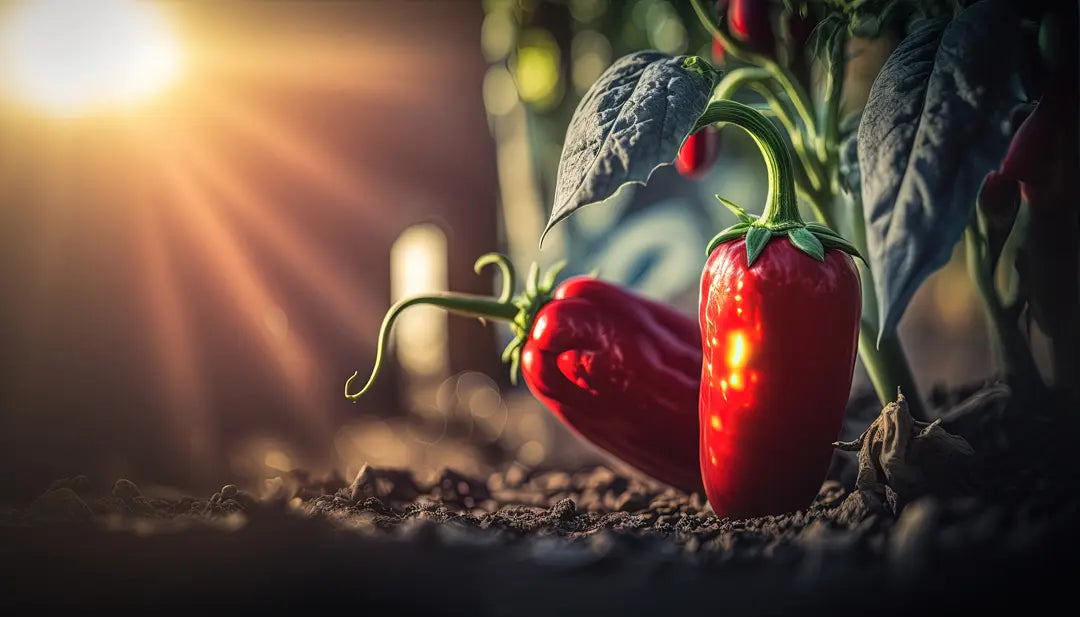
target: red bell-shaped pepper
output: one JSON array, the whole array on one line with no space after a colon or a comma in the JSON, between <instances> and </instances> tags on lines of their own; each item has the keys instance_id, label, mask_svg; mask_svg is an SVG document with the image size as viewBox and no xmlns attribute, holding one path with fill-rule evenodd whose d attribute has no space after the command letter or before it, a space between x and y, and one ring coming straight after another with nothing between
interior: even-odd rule
<instances>
[{"instance_id":1,"label":"red bell-shaped pepper","mask_svg":"<svg viewBox=\"0 0 1080 617\"><path fill-rule=\"evenodd\" d=\"M740 222L712 239L701 281L699 314L704 356L700 394L700 460L706 493L716 515L740 518L801 509L809 505L824 481L842 423L856 356L861 306L860 280L851 256L856 250L827 226L802 222L797 209L790 154L780 132L764 116L749 107L729 101L713 102L698 124L728 122L748 130L765 154L770 184L766 207L761 218L752 217L735 205L720 199L738 214Z\"/></svg>"},{"instance_id":2,"label":"red bell-shaped pepper","mask_svg":"<svg viewBox=\"0 0 1080 617\"><path fill-rule=\"evenodd\" d=\"M454 313L510 323L516 336L502 355L510 364L514 381L519 368L531 392L576 433L651 476L686 492L702 490L697 451L697 404L702 353L699 331L693 320L661 304L592 277L573 277L554 287L558 268L551 269L540 282L538 269L533 265L524 293L513 299L514 269L503 255L488 254L476 261L476 270L493 263L502 269L504 285L500 298L448 293L411 297L392 306L381 327L374 370L363 390L352 395L348 392L355 373L345 385L346 397L355 400L371 387L382 363L394 320L404 309L417 304L436 305Z\"/></svg>"}]
</instances>

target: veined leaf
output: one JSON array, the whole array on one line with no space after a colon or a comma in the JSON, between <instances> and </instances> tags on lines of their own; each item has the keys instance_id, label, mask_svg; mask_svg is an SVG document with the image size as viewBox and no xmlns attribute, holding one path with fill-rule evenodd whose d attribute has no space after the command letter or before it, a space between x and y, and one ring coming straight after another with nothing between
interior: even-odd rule
<instances>
[{"instance_id":1,"label":"veined leaf","mask_svg":"<svg viewBox=\"0 0 1080 617\"><path fill-rule=\"evenodd\" d=\"M557 223L581 207L607 199L628 183L645 183L655 168L674 161L683 143L706 108L719 72L698 57L671 57L656 51L642 51L624 57L615 62L588 91L576 109L569 125L558 170L554 203L544 235Z\"/></svg>"},{"instance_id":2,"label":"veined leaf","mask_svg":"<svg viewBox=\"0 0 1080 617\"><path fill-rule=\"evenodd\" d=\"M879 337L892 333L917 287L934 271L946 263L968 222L983 176L998 165L1009 143L1006 122L1016 100L1011 91L1014 58L1018 55L1019 21L1012 12L1009 0L984 0L970 6L952 20L928 20L915 27L889 57L873 85L861 119L857 144L869 258L879 303Z\"/></svg>"}]
</instances>

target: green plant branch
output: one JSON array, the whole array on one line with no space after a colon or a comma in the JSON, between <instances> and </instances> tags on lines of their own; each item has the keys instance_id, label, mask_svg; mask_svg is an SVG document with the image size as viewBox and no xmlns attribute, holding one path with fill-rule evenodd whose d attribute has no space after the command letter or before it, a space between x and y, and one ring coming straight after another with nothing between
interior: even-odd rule
<instances>
[{"instance_id":1,"label":"green plant branch","mask_svg":"<svg viewBox=\"0 0 1080 617\"><path fill-rule=\"evenodd\" d=\"M898 391L903 393L908 402L912 417L919 421L927 421L927 414L920 397L903 348L896 334L884 337L876 347L874 342L877 337L877 325L864 319L860 322L859 345L859 354L880 402L894 399Z\"/></svg>"},{"instance_id":2,"label":"green plant branch","mask_svg":"<svg viewBox=\"0 0 1080 617\"><path fill-rule=\"evenodd\" d=\"M819 160L826 169L835 169L838 164L838 151L835 146L839 140L838 130L839 124L839 109L843 84L845 35L842 30L836 33L829 52L829 68L827 75L822 107L821 122L821 129L817 146Z\"/></svg>"},{"instance_id":3,"label":"green plant branch","mask_svg":"<svg viewBox=\"0 0 1080 617\"><path fill-rule=\"evenodd\" d=\"M762 82L771 79L771 74L767 71L763 69L755 67L743 67L727 72L714 89L713 94L713 99L728 99L732 98L733 94L745 85L755 82Z\"/></svg>"},{"instance_id":4,"label":"green plant branch","mask_svg":"<svg viewBox=\"0 0 1080 617\"><path fill-rule=\"evenodd\" d=\"M774 124L751 107L726 99L711 102L702 116L698 119L694 131L711 124L729 123L740 127L748 132L760 149L766 164L768 179L768 189L765 208L758 224L769 225L774 218L781 221L786 225L788 221L799 220L793 171L794 167L786 141Z\"/></svg>"},{"instance_id":5,"label":"green plant branch","mask_svg":"<svg viewBox=\"0 0 1080 617\"><path fill-rule=\"evenodd\" d=\"M753 67L742 67L729 72L720 81L713 93L713 99L731 99L736 92L743 87L749 87L760 95L767 103L786 130L796 153L802 165L799 171L804 177L799 179L808 183L815 191L819 190L824 182L824 172L818 162L807 154L805 147L805 134L792 114L788 106L785 106L779 95L782 91L778 92L776 83L771 73L764 69Z\"/></svg>"},{"instance_id":6,"label":"green plant branch","mask_svg":"<svg viewBox=\"0 0 1080 617\"><path fill-rule=\"evenodd\" d=\"M726 52L738 59L762 68L769 72L785 91L790 93L791 99L796 111L806 128L810 141L816 141L816 136L814 129L814 118L810 111L810 99L806 92L798 82L787 70L774 60L763 55L754 53L742 47L726 32L713 21L701 0L690 0L693 8L699 19L711 35L719 39Z\"/></svg>"},{"instance_id":7,"label":"green plant branch","mask_svg":"<svg viewBox=\"0 0 1080 617\"><path fill-rule=\"evenodd\" d=\"M995 287L991 264L989 263L986 239L979 231L977 222L974 216L964 233L965 254L968 270L981 302L987 321L988 332L992 350L999 370L1011 385L1026 389L1043 387L1042 378L1029 351L1029 347L1018 326L1016 317L1003 307Z\"/></svg>"},{"instance_id":8,"label":"green plant branch","mask_svg":"<svg viewBox=\"0 0 1080 617\"><path fill-rule=\"evenodd\" d=\"M787 131L793 147L802 165L807 181L813 190L820 190L824 182L824 171L819 163L808 155L805 147L804 134L799 129L794 118L790 114L777 94L769 84L756 82L749 84L751 88L760 95L774 110Z\"/></svg>"}]
</instances>

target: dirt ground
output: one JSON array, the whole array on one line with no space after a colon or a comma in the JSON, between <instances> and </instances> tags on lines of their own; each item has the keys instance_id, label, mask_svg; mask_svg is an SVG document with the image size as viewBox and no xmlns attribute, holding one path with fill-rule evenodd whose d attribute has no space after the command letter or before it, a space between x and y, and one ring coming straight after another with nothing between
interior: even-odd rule
<instances>
[{"instance_id":1,"label":"dirt ground","mask_svg":"<svg viewBox=\"0 0 1080 617\"><path fill-rule=\"evenodd\" d=\"M526 473L516 466L484 480L447 471L427 482L397 470L367 468L355 480L307 478L301 473L271 481L255 495L228 484L212 496L148 498L129 480L98 484L82 477L59 480L34 501L0 511L5 587L2 603L18 606L92 605L126 607L214 605L285 608L338 607L356 613L506 615L665 614L706 609L725 615L779 614L873 615L988 608L1031 611L1067 599L1077 572L1080 469L1072 445L1078 433L1077 410L1050 395L1033 402L980 396L986 389L934 394L932 404L945 415L944 427L968 439L975 451L968 483L961 491L922 495L895 511L896 503L854 518L840 506L854 485L854 455L840 453L815 503L805 511L747 520L717 519L699 494L688 495L604 468ZM848 415L864 427L880 409L872 399L854 400Z\"/></svg>"}]
</instances>

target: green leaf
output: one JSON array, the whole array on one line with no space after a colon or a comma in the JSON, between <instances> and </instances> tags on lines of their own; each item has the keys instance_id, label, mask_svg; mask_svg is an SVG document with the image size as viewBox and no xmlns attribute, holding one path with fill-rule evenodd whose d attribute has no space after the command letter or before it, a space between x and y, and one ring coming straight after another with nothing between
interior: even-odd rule
<instances>
[{"instance_id":1,"label":"green leaf","mask_svg":"<svg viewBox=\"0 0 1080 617\"><path fill-rule=\"evenodd\" d=\"M749 214L745 209L730 201L729 201L717 194L715 197L726 207L732 212L734 213L741 223L750 224L758 218L757 216Z\"/></svg>"},{"instance_id":2,"label":"green leaf","mask_svg":"<svg viewBox=\"0 0 1080 617\"><path fill-rule=\"evenodd\" d=\"M522 339L515 338L505 347L501 357L503 363L510 361L514 352L520 348L523 343Z\"/></svg>"},{"instance_id":3,"label":"green leaf","mask_svg":"<svg viewBox=\"0 0 1080 617\"><path fill-rule=\"evenodd\" d=\"M567 263L564 259L555 263L547 270L539 284L538 289L539 293L549 293L553 288L561 271L566 267Z\"/></svg>"},{"instance_id":4,"label":"green leaf","mask_svg":"<svg viewBox=\"0 0 1080 617\"><path fill-rule=\"evenodd\" d=\"M709 243L706 252L706 256L711 255L714 250L721 244L733 240L744 237L747 233L750 226L745 223L740 223L725 229L714 237Z\"/></svg>"},{"instance_id":5,"label":"green leaf","mask_svg":"<svg viewBox=\"0 0 1080 617\"><path fill-rule=\"evenodd\" d=\"M747 263L747 267L750 268L763 251L772 236L772 231L766 228L758 226L750 226L746 234Z\"/></svg>"},{"instance_id":6,"label":"green leaf","mask_svg":"<svg viewBox=\"0 0 1080 617\"><path fill-rule=\"evenodd\" d=\"M793 228L787 232L788 237L793 245L800 250L816 260L820 261L824 261L824 248L821 241L811 232L804 228Z\"/></svg>"},{"instance_id":7,"label":"green leaf","mask_svg":"<svg viewBox=\"0 0 1080 617\"><path fill-rule=\"evenodd\" d=\"M1015 102L1015 70L1021 54L1022 30L1012 0L984 0L967 5L954 19L928 19L911 28L881 68L871 88L861 116L857 145L868 254L878 303L879 338L892 335L911 298L925 279L948 261L969 220L981 184L987 172L997 168L1009 145L1008 119Z\"/></svg>"},{"instance_id":8,"label":"green leaf","mask_svg":"<svg viewBox=\"0 0 1080 617\"><path fill-rule=\"evenodd\" d=\"M839 237L820 234L814 234L825 249L833 249L842 251L866 263L866 259L862 256L856 248L844 239Z\"/></svg>"},{"instance_id":9,"label":"green leaf","mask_svg":"<svg viewBox=\"0 0 1080 617\"><path fill-rule=\"evenodd\" d=\"M843 237L837 232L825 225L817 222L807 222L805 226L807 230L817 235L831 235L843 239Z\"/></svg>"},{"instance_id":10,"label":"green leaf","mask_svg":"<svg viewBox=\"0 0 1080 617\"><path fill-rule=\"evenodd\" d=\"M534 297L537 293L540 274L539 263L533 262L530 267L526 281L526 297Z\"/></svg>"},{"instance_id":11,"label":"green leaf","mask_svg":"<svg viewBox=\"0 0 1080 617\"><path fill-rule=\"evenodd\" d=\"M644 184L656 168L674 163L681 147L706 109L720 73L701 58L671 57L656 51L640 51L621 58L605 71L581 100L570 121L557 174L553 208L541 238L556 224L583 206L609 199L622 187L631 183Z\"/></svg>"}]
</instances>

